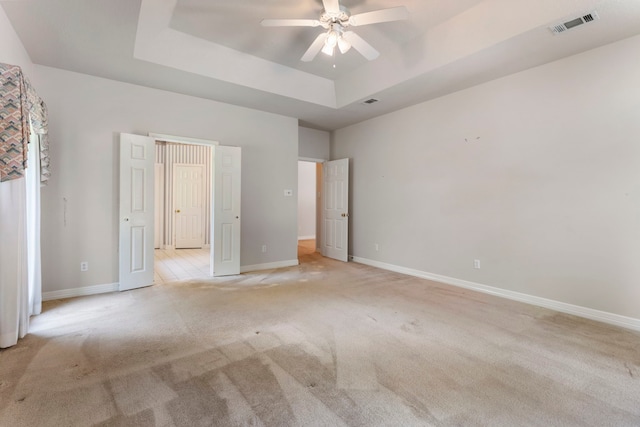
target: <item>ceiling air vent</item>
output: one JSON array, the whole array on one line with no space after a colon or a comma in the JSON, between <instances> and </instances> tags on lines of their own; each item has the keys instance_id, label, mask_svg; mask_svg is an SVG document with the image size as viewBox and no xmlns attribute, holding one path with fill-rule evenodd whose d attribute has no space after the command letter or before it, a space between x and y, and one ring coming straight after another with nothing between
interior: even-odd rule
<instances>
[{"instance_id":1,"label":"ceiling air vent","mask_svg":"<svg viewBox=\"0 0 640 427\"><path fill-rule=\"evenodd\" d=\"M568 30L583 24L594 21L599 19L599 15L595 10L589 13L582 16L577 17L568 21L550 26L549 29L555 34L559 34L567 31Z\"/></svg>"},{"instance_id":2,"label":"ceiling air vent","mask_svg":"<svg viewBox=\"0 0 640 427\"><path fill-rule=\"evenodd\" d=\"M374 103L379 102L379 100L374 98L370 98L370 99L363 101L362 104L369 105Z\"/></svg>"}]
</instances>

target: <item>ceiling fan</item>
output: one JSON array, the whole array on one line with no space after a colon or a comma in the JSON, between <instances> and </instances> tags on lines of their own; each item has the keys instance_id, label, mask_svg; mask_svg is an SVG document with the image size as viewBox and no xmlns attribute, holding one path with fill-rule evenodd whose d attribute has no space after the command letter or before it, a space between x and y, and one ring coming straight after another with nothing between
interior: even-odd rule
<instances>
[{"instance_id":1,"label":"ceiling fan","mask_svg":"<svg viewBox=\"0 0 640 427\"><path fill-rule=\"evenodd\" d=\"M402 6L351 15L348 9L340 5L338 0L323 0L324 11L318 20L308 19L265 19L260 22L265 27L290 26L301 26L316 27L320 26L327 30L319 35L300 59L305 62L312 61L320 51L330 56L334 54L336 46L343 55L352 47L369 60L377 59L379 52L353 31L346 30L350 27L360 26L384 22L403 20L409 18L409 13L406 7Z\"/></svg>"}]
</instances>

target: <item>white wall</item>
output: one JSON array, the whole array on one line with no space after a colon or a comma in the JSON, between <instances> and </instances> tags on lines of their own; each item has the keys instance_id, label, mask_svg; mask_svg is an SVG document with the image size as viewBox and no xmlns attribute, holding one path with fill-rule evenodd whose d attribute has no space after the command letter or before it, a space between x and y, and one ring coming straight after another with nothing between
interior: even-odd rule
<instances>
[{"instance_id":1,"label":"white wall","mask_svg":"<svg viewBox=\"0 0 640 427\"><path fill-rule=\"evenodd\" d=\"M0 6L0 62L20 66L31 82L31 77L34 73L34 66L25 49L13 28L3 8Z\"/></svg>"},{"instance_id":2,"label":"white wall","mask_svg":"<svg viewBox=\"0 0 640 427\"><path fill-rule=\"evenodd\" d=\"M49 106L52 175L51 182L42 192L43 218L43 287L46 292L93 285L110 284L118 281L118 152L120 132L143 134L151 132L215 140L224 145L240 146L243 150L242 181L242 241L241 264L245 266L297 260L297 207L295 197L285 198L283 190L297 187L298 127L296 119L182 95L45 67L38 66L38 90ZM80 261L89 261L90 270L81 274L79 266ZM261 253L262 244L268 245L268 253Z\"/></svg>"},{"instance_id":3,"label":"white wall","mask_svg":"<svg viewBox=\"0 0 640 427\"><path fill-rule=\"evenodd\" d=\"M315 239L316 231L316 163L303 161L298 161L298 239Z\"/></svg>"},{"instance_id":4,"label":"white wall","mask_svg":"<svg viewBox=\"0 0 640 427\"><path fill-rule=\"evenodd\" d=\"M335 131L331 146L332 158L352 157L351 254L362 258L495 287L624 316L640 320L640 114L640 37L635 37ZM481 269L474 269L474 259L481 260Z\"/></svg>"},{"instance_id":5,"label":"white wall","mask_svg":"<svg viewBox=\"0 0 640 427\"><path fill-rule=\"evenodd\" d=\"M328 160L330 159L330 133L325 131L302 127L299 127L299 156L301 159Z\"/></svg>"}]
</instances>

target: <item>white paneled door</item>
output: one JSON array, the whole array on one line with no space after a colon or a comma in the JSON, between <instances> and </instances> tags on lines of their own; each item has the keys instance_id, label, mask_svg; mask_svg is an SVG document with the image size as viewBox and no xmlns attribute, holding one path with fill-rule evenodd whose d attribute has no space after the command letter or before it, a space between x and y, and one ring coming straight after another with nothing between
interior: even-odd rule
<instances>
[{"instance_id":1,"label":"white paneled door","mask_svg":"<svg viewBox=\"0 0 640 427\"><path fill-rule=\"evenodd\" d=\"M322 228L322 254L327 257L342 261L348 261L348 234L349 214L348 210L349 192L349 159L341 159L323 163L323 173L324 185L323 189Z\"/></svg>"},{"instance_id":2,"label":"white paneled door","mask_svg":"<svg viewBox=\"0 0 640 427\"><path fill-rule=\"evenodd\" d=\"M175 249L196 248L203 248L204 242L204 165L174 165L174 191Z\"/></svg>"},{"instance_id":3,"label":"white paneled door","mask_svg":"<svg viewBox=\"0 0 640 427\"><path fill-rule=\"evenodd\" d=\"M241 200L241 147L215 146L213 150L214 162L212 211L213 215L211 231L212 253L211 258L212 276L236 275L240 273L240 234L241 214L240 210Z\"/></svg>"},{"instance_id":4,"label":"white paneled door","mask_svg":"<svg viewBox=\"0 0 640 427\"><path fill-rule=\"evenodd\" d=\"M120 182L119 237L119 287L121 291L152 285L154 274L153 265L154 255L153 251L154 241L154 185L155 139L148 137L121 133L120 138Z\"/></svg>"}]
</instances>

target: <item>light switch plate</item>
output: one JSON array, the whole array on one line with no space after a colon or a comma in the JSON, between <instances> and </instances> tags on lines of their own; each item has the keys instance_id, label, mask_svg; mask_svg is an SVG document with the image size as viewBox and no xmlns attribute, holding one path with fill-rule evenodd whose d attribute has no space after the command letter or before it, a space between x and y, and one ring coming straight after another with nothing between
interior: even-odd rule
<instances>
[{"instance_id":1,"label":"light switch plate","mask_svg":"<svg viewBox=\"0 0 640 427\"><path fill-rule=\"evenodd\" d=\"M284 195L288 197L292 196L293 195L293 191L289 189L285 189L284 191Z\"/></svg>"}]
</instances>

